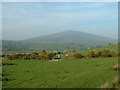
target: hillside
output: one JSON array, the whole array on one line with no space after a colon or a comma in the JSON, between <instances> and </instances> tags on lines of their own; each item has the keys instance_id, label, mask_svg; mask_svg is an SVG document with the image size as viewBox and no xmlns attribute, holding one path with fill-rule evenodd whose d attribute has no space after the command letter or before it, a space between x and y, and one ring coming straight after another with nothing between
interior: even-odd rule
<instances>
[{"instance_id":1,"label":"hillside","mask_svg":"<svg viewBox=\"0 0 120 90\"><path fill-rule=\"evenodd\" d=\"M115 44L113 45L112 45L101 48L95 49L98 50L103 49L107 49L111 51L118 52L118 46L119 45Z\"/></svg>"},{"instance_id":2,"label":"hillside","mask_svg":"<svg viewBox=\"0 0 120 90\"><path fill-rule=\"evenodd\" d=\"M36 43L51 44L49 43L54 44L73 44L88 45L93 45L91 46L96 45L108 45L110 43L116 43L116 40L100 36L96 35L83 32L77 31L67 30L69 31L66 31L58 33L47 35L33 38L22 41L22 42L31 43Z\"/></svg>"},{"instance_id":3,"label":"hillside","mask_svg":"<svg viewBox=\"0 0 120 90\"><path fill-rule=\"evenodd\" d=\"M93 51L97 52L103 49L106 49L110 51L118 53L118 44L114 44L112 45L111 45L99 48L93 49L91 50L95 50ZM88 54L90 50L80 50L80 53L84 54L82 55L87 55Z\"/></svg>"}]
</instances>

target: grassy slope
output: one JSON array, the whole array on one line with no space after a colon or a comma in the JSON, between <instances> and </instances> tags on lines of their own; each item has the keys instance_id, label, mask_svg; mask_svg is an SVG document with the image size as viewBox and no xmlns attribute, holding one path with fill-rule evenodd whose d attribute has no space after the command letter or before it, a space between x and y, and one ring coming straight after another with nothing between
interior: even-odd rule
<instances>
[{"instance_id":1,"label":"grassy slope","mask_svg":"<svg viewBox=\"0 0 120 90\"><path fill-rule=\"evenodd\" d=\"M108 46L101 48L95 49L91 49L96 51L94 52L97 52L101 50L102 49L109 49L107 50L112 51L118 53L118 45L116 44ZM80 53L84 54L82 55L87 55L88 54L90 50L81 50Z\"/></svg>"},{"instance_id":2,"label":"grassy slope","mask_svg":"<svg viewBox=\"0 0 120 90\"><path fill-rule=\"evenodd\" d=\"M102 87L100 86L107 82L111 82L117 74L117 71L115 71L111 69L117 62L117 57L113 57L115 58L104 58L90 59L72 60L66 60L58 62L40 61L39 60L33 61L35 60L29 61L25 60L17 61L6 61L8 62L12 62L17 64L18 65L7 66L9 65L3 66L3 73L8 77L13 80L8 81L4 81L3 84L4 86L2 87L15 88L51 88L78 88L76 87L83 88L93 88ZM6 62L5 60L4 62Z\"/></svg>"},{"instance_id":3,"label":"grassy slope","mask_svg":"<svg viewBox=\"0 0 120 90\"><path fill-rule=\"evenodd\" d=\"M111 51L113 51L117 52L118 50L118 45L116 44L108 46L101 48L95 50L107 49Z\"/></svg>"}]
</instances>

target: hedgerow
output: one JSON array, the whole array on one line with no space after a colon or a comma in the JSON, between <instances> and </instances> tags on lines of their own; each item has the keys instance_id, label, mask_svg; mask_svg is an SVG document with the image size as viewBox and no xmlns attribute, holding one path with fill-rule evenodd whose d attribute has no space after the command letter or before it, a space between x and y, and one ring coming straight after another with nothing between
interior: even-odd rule
<instances>
[{"instance_id":1,"label":"hedgerow","mask_svg":"<svg viewBox=\"0 0 120 90\"><path fill-rule=\"evenodd\" d=\"M90 50L88 54L85 56L84 57L81 53L77 52L70 53L64 58L67 59L74 59L87 58L91 58L106 57L111 57L118 56L118 54L112 51L110 51L106 49L103 49L97 52L93 51L95 50ZM40 54L36 52L34 52L30 54L26 53L27 54L13 54L6 57L10 60L20 59L29 60L44 60L42 59L47 60L52 60L55 56L56 54L48 52L44 52Z\"/></svg>"}]
</instances>

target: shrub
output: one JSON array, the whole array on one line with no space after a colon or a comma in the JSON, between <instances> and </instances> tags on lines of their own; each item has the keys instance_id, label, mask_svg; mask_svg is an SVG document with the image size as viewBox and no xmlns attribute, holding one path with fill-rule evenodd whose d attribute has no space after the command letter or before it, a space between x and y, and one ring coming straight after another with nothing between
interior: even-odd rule
<instances>
[{"instance_id":1,"label":"shrub","mask_svg":"<svg viewBox=\"0 0 120 90\"><path fill-rule=\"evenodd\" d=\"M38 55L31 55L31 57L30 55L31 59L38 59Z\"/></svg>"},{"instance_id":2,"label":"shrub","mask_svg":"<svg viewBox=\"0 0 120 90\"><path fill-rule=\"evenodd\" d=\"M8 58L8 59L12 60L17 59L19 59L19 56L16 54L11 54L13 55L9 55Z\"/></svg>"},{"instance_id":3,"label":"shrub","mask_svg":"<svg viewBox=\"0 0 120 90\"><path fill-rule=\"evenodd\" d=\"M51 60L54 56L54 54L52 53L44 52L40 55L37 55L38 59L50 59Z\"/></svg>"},{"instance_id":4,"label":"shrub","mask_svg":"<svg viewBox=\"0 0 120 90\"><path fill-rule=\"evenodd\" d=\"M111 52L112 57L117 56L119 55L115 52Z\"/></svg>"},{"instance_id":5,"label":"shrub","mask_svg":"<svg viewBox=\"0 0 120 90\"><path fill-rule=\"evenodd\" d=\"M110 51L106 49L102 49L104 50L101 50L95 53L95 51L91 50L90 50L88 55L86 56L90 58L92 57L94 58L97 57L109 57L116 56L118 55L114 52L110 52Z\"/></svg>"},{"instance_id":6,"label":"shrub","mask_svg":"<svg viewBox=\"0 0 120 90\"><path fill-rule=\"evenodd\" d=\"M39 60L42 59L42 55L38 54L40 55L37 56Z\"/></svg>"},{"instance_id":7,"label":"shrub","mask_svg":"<svg viewBox=\"0 0 120 90\"><path fill-rule=\"evenodd\" d=\"M85 57L81 54L77 52L78 53L74 53L73 56L74 59L82 58Z\"/></svg>"},{"instance_id":8,"label":"shrub","mask_svg":"<svg viewBox=\"0 0 120 90\"><path fill-rule=\"evenodd\" d=\"M23 58L27 60L30 60L31 58L30 54L25 54L25 56Z\"/></svg>"},{"instance_id":9,"label":"shrub","mask_svg":"<svg viewBox=\"0 0 120 90\"><path fill-rule=\"evenodd\" d=\"M52 53L48 53L47 55L47 59L51 59L50 60L53 58L54 54Z\"/></svg>"},{"instance_id":10,"label":"shrub","mask_svg":"<svg viewBox=\"0 0 120 90\"><path fill-rule=\"evenodd\" d=\"M38 55L38 53L37 52L33 52L32 55Z\"/></svg>"},{"instance_id":11,"label":"shrub","mask_svg":"<svg viewBox=\"0 0 120 90\"><path fill-rule=\"evenodd\" d=\"M102 55L102 57L112 57L112 55L111 55L109 50L105 49L103 49L102 51L101 49Z\"/></svg>"},{"instance_id":12,"label":"shrub","mask_svg":"<svg viewBox=\"0 0 120 90\"><path fill-rule=\"evenodd\" d=\"M99 50L96 54L97 57L102 57L102 52L100 51Z\"/></svg>"},{"instance_id":13,"label":"shrub","mask_svg":"<svg viewBox=\"0 0 120 90\"><path fill-rule=\"evenodd\" d=\"M90 58L93 57L97 57L94 51L92 50L90 50L88 55L86 56Z\"/></svg>"}]
</instances>

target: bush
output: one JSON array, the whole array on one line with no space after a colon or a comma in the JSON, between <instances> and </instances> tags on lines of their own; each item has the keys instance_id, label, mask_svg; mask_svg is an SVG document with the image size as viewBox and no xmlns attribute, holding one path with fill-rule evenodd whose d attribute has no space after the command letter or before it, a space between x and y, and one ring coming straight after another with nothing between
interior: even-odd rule
<instances>
[{"instance_id":1,"label":"bush","mask_svg":"<svg viewBox=\"0 0 120 90\"><path fill-rule=\"evenodd\" d=\"M103 49L102 51L101 49L102 55L102 57L112 57L112 55L111 55L109 50L105 49Z\"/></svg>"},{"instance_id":2,"label":"bush","mask_svg":"<svg viewBox=\"0 0 120 90\"><path fill-rule=\"evenodd\" d=\"M38 55L38 53L37 52L33 52L32 55Z\"/></svg>"},{"instance_id":3,"label":"bush","mask_svg":"<svg viewBox=\"0 0 120 90\"><path fill-rule=\"evenodd\" d=\"M96 54L97 57L102 57L102 52L100 51L99 50Z\"/></svg>"},{"instance_id":4,"label":"bush","mask_svg":"<svg viewBox=\"0 0 120 90\"><path fill-rule=\"evenodd\" d=\"M78 53L74 53L73 56L74 59L82 58L85 57L81 54L77 52Z\"/></svg>"},{"instance_id":5,"label":"bush","mask_svg":"<svg viewBox=\"0 0 120 90\"><path fill-rule=\"evenodd\" d=\"M90 50L89 54L85 57L87 57L91 58L91 57L95 58L96 57L110 57L117 56L117 53L113 52L110 52L110 51L106 49L103 49L95 53L93 50Z\"/></svg>"},{"instance_id":6,"label":"bush","mask_svg":"<svg viewBox=\"0 0 120 90\"><path fill-rule=\"evenodd\" d=\"M17 59L19 59L19 56L16 54L11 54L13 55L9 55L8 58L8 59L12 60Z\"/></svg>"},{"instance_id":7,"label":"bush","mask_svg":"<svg viewBox=\"0 0 120 90\"><path fill-rule=\"evenodd\" d=\"M52 53L44 52L40 55L37 55L38 59L50 59L51 60L54 56L54 54Z\"/></svg>"},{"instance_id":8,"label":"bush","mask_svg":"<svg viewBox=\"0 0 120 90\"><path fill-rule=\"evenodd\" d=\"M114 52L111 52L112 57L117 56L118 56L118 54Z\"/></svg>"},{"instance_id":9,"label":"bush","mask_svg":"<svg viewBox=\"0 0 120 90\"><path fill-rule=\"evenodd\" d=\"M53 58L54 54L52 53L48 53L47 55L47 59L51 59L50 60Z\"/></svg>"},{"instance_id":10,"label":"bush","mask_svg":"<svg viewBox=\"0 0 120 90\"><path fill-rule=\"evenodd\" d=\"M30 60L31 58L30 54L25 54L25 56L23 58L27 60Z\"/></svg>"},{"instance_id":11,"label":"bush","mask_svg":"<svg viewBox=\"0 0 120 90\"><path fill-rule=\"evenodd\" d=\"M86 56L90 58L93 57L97 57L97 56L93 50L90 50L88 55Z\"/></svg>"}]
</instances>

